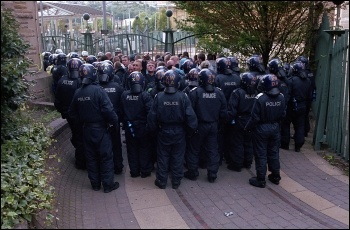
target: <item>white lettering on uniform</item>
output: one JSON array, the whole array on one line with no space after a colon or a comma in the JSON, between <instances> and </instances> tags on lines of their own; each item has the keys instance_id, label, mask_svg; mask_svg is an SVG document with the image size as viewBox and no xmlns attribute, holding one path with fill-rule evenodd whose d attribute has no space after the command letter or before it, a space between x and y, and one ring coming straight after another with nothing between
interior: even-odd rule
<instances>
[{"instance_id":1,"label":"white lettering on uniform","mask_svg":"<svg viewBox=\"0 0 350 230\"><path fill-rule=\"evenodd\" d=\"M165 102L162 104L169 106L175 105L179 105L180 104L176 101L172 101L174 102Z\"/></svg>"},{"instance_id":2,"label":"white lettering on uniform","mask_svg":"<svg viewBox=\"0 0 350 230\"><path fill-rule=\"evenodd\" d=\"M132 95L127 95L126 100L138 100L138 96Z\"/></svg>"},{"instance_id":3,"label":"white lettering on uniform","mask_svg":"<svg viewBox=\"0 0 350 230\"><path fill-rule=\"evenodd\" d=\"M80 97L79 96L78 101L87 101L91 100L90 97Z\"/></svg>"},{"instance_id":4,"label":"white lettering on uniform","mask_svg":"<svg viewBox=\"0 0 350 230\"><path fill-rule=\"evenodd\" d=\"M246 94L245 97L245 99L248 99L255 98L255 97L254 93L253 95L250 95Z\"/></svg>"},{"instance_id":5,"label":"white lettering on uniform","mask_svg":"<svg viewBox=\"0 0 350 230\"><path fill-rule=\"evenodd\" d=\"M203 93L203 98L216 98L216 93Z\"/></svg>"},{"instance_id":6,"label":"white lettering on uniform","mask_svg":"<svg viewBox=\"0 0 350 230\"><path fill-rule=\"evenodd\" d=\"M266 106L281 106L281 102L280 101L278 102L266 102Z\"/></svg>"},{"instance_id":7,"label":"white lettering on uniform","mask_svg":"<svg viewBox=\"0 0 350 230\"><path fill-rule=\"evenodd\" d=\"M107 93L111 93L116 92L116 89L114 88L105 88L105 90Z\"/></svg>"},{"instance_id":8,"label":"white lettering on uniform","mask_svg":"<svg viewBox=\"0 0 350 230\"><path fill-rule=\"evenodd\" d=\"M73 85L73 81L65 80L63 80L62 84L67 85Z\"/></svg>"},{"instance_id":9,"label":"white lettering on uniform","mask_svg":"<svg viewBox=\"0 0 350 230\"><path fill-rule=\"evenodd\" d=\"M236 82L225 82L224 84L225 86L232 85L236 85Z\"/></svg>"}]
</instances>

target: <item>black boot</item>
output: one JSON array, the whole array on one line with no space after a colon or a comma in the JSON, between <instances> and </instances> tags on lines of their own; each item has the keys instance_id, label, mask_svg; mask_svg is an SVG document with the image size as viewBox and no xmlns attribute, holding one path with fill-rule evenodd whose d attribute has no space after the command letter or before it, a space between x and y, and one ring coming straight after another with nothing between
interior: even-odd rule
<instances>
[{"instance_id":1,"label":"black boot","mask_svg":"<svg viewBox=\"0 0 350 230\"><path fill-rule=\"evenodd\" d=\"M270 181L275 184L278 185L280 180L281 180L281 178L279 174L274 174L272 173L268 175L268 177L269 181Z\"/></svg>"},{"instance_id":2,"label":"black boot","mask_svg":"<svg viewBox=\"0 0 350 230\"><path fill-rule=\"evenodd\" d=\"M295 144L295 152L300 152L302 145L303 144Z\"/></svg>"},{"instance_id":3,"label":"black boot","mask_svg":"<svg viewBox=\"0 0 350 230\"><path fill-rule=\"evenodd\" d=\"M263 188L265 188L266 184L266 183L265 179L254 177L253 177L249 179L249 183L253 186Z\"/></svg>"},{"instance_id":4,"label":"black boot","mask_svg":"<svg viewBox=\"0 0 350 230\"><path fill-rule=\"evenodd\" d=\"M282 149L289 150L289 144L283 143L281 143L280 148Z\"/></svg>"},{"instance_id":5,"label":"black boot","mask_svg":"<svg viewBox=\"0 0 350 230\"><path fill-rule=\"evenodd\" d=\"M190 180L195 181L196 181L198 176L196 175L195 174L195 173L191 171L187 171L184 173L184 177Z\"/></svg>"}]
</instances>

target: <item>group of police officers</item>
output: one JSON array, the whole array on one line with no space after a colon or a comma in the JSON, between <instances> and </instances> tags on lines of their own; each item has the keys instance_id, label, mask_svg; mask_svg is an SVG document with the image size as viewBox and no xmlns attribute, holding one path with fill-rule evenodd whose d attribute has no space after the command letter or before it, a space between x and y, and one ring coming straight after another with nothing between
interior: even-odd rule
<instances>
[{"instance_id":1,"label":"group of police officers","mask_svg":"<svg viewBox=\"0 0 350 230\"><path fill-rule=\"evenodd\" d=\"M241 74L238 59L232 56L216 58L215 67L208 61L196 62L187 56L182 57L178 64L171 61L164 63L162 57L155 60L135 60L133 65L156 65L153 72L151 67L141 71L137 70L129 73L123 65L125 79L121 82L112 59L98 60L95 56L84 53L85 58L80 57L77 53L64 54L60 49L54 54L44 52L44 68L49 70L53 78L53 90L55 97L55 107L67 121L72 132L71 142L75 148L75 166L79 169L87 169L92 188L96 191L100 190L102 184L105 194L119 188L119 183L114 181L114 174L122 174L123 168L121 129L125 131L127 154L131 177L149 177L156 164L156 176L155 185L162 189L166 188L168 177L170 173L172 188L177 190L183 177L192 180L197 180L200 168L207 168L207 180L211 183L215 182L220 165L225 161L229 170L239 172L244 168L249 169L255 159L256 176L249 179L249 183L254 186L264 188L266 184L265 177L269 170L268 180L278 185L280 180L279 148L288 149L291 137L290 130L291 122L294 129L294 152L299 152L309 131L308 116L315 90L314 78L308 66L308 59L301 55L294 63L285 64L278 58L270 59L266 71L260 55L252 55L246 62L246 71Z\"/></svg>"}]
</instances>

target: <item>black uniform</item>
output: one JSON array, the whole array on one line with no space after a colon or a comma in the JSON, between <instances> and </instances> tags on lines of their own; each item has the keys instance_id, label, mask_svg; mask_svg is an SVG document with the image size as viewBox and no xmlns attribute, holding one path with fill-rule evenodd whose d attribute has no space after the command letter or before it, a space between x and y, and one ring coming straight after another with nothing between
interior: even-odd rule
<instances>
[{"instance_id":1,"label":"black uniform","mask_svg":"<svg viewBox=\"0 0 350 230\"><path fill-rule=\"evenodd\" d=\"M63 76L58 82L56 90L56 94L54 104L58 112L60 112L63 119L66 119L71 130L72 135L71 140L72 145L75 147L75 167L79 169L86 169L86 163L84 151L83 136L83 128L81 122L71 118L68 112L69 111L69 107L72 101L75 91L81 86L81 82L80 78L71 78L67 76Z\"/></svg>"},{"instance_id":2,"label":"black uniform","mask_svg":"<svg viewBox=\"0 0 350 230\"><path fill-rule=\"evenodd\" d=\"M137 177L141 175L142 177L146 177L150 175L153 169L151 154L151 137L146 129L147 120L147 116L151 107L153 98L152 100L151 96L147 92L143 91L139 93L132 94L130 89L123 92L121 99L121 111L123 121L123 125L125 128L125 134L127 149L128 162L130 169L130 173L132 177ZM128 126L128 122L131 126L133 127Z\"/></svg>"},{"instance_id":3,"label":"black uniform","mask_svg":"<svg viewBox=\"0 0 350 230\"><path fill-rule=\"evenodd\" d=\"M107 192L114 188L115 190L114 175L114 170L112 144L110 132L108 131L109 124L116 126L118 125L118 118L115 112L112 104L106 92L102 87L95 83L85 85L84 83L81 88L77 89L73 98L69 111L71 117L83 123L84 139L84 145L85 149L88 174L92 187L97 190L101 185L101 181L106 193Z\"/></svg>"},{"instance_id":4,"label":"black uniform","mask_svg":"<svg viewBox=\"0 0 350 230\"><path fill-rule=\"evenodd\" d=\"M307 103L311 101L312 88L310 78L301 78L297 76L292 76L287 80L289 81L288 86L289 84L290 98L287 107L287 114L285 119L283 119L281 130L281 148L289 149L290 135L290 124L292 123L294 128L294 132L295 150L298 152L303 145L305 140L305 120L307 109Z\"/></svg>"},{"instance_id":5,"label":"black uniform","mask_svg":"<svg viewBox=\"0 0 350 230\"><path fill-rule=\"evenodd\" d=\"M230 98L228 102L228 117L229 123L228 125L232 126L232 131L230 134L230 139L232 143L232 147L230 150L230 156L229 158L231 161L228 166L229 169L235 171L241 171L241 167L250 168L253 160L252 133L248 131L244 130L245 125L250 117L256 94L248 94L243 88L238 88L233 91Z\"/></svg>"},{"instance_id":6,"label":"black uniform","mask_svg":"<svg viewBox=\"0 0 350 230\"><path fill-rule=\"evenodd\" d=\"M251 115L245 127L245 130L250 130L253 136L252 140L255 160L256 174L256 179L261 182L265 182L265 178L267 170L267 164L268 166L268 170L276 177L280 177L279 147L280 143L280 119L285 116L285 101L282 93L275 95L270 95L266 93L259 93L254 100L254 104L252 110Z\"/></svg>"},{"instance_id":7,"label":"black uniform","mask_svg":"<svg viewBox=\"0 0 350 230\"><path fill-rule=\"evenodd\" d=\"M120 126L120 122L117 123L119 124L115 127L111 128L112 143L113 149L114 173L118 174L122 173L122 170L124 166L123 163L122 148L121 137ZM104 88L107 93L117 115L120 121L122 116L121 113L121 106L120 101L121 103L121 96L124 91L123 87L122 87L116 82L110 81L108 82L100 82L100 86Z\"/></svg>"},{"instance_id":8,"label":"black uniform","mask_svg":"<svg viewBox=\"0 0 350 230\"><path fill-rule=\"evenodd\" d=\"M169 169L171 170L172 184L175 185L179 185L183 176L183 166L186 143L186 128L189 133L194 132L197 128L198 124L196 115L186 94L181 91L173 93L159 92L154 99L152 107L147 119L149 128L152 132L157 131L157 171L156 178L160 185L165 188L167 182Z\"/></svg>"},{"instance_id":9,"label":"black uniform","mask_svg":"<svg viewBox=\"0 0 350 230\"><path fill-rule=\"evenodd\" d=\"M304 136L307 137L311 127L310 126L310 120L309 115L311 107L312 102L315 101L316 101L316 88L315 77L313 73L310 69L306 68L305 70L309 79L310 79L311 83L311 96L310 100L307 100L306 103L305 123L305 129Z\"/></svg>"},{"instance_id":10,"label":"black uniform","mask_svg":"<svg viewBox=\"0 0 350 230\"><path fill-rule=\"evenodd\" d=\"M52 88L55 96L56 93L56 90L58 83L61 77L65 76L68 77L69 73L68 69L66 65L54 65L52 69L51 70L52 75L53 79Z\"/></svg>"},{"instance_id":11,"label":"black uniform","mask_svg":"<svg viewBox=\"0 0 350 230\"><path fill-rule=\"evenodd\" d=\"M189 146L186 163L187 161L188 174L191 174L190 177L197 177L199 174L198 170L199 164L199 157L201 149L203 150L206 155L207 163L207 176L209 181L211 182L215 181L219 167L220 156L218 150L218 128L220 122L225 123L227 119L227 103L224 94L220 88L213 87L213 91L206 91L203 87L199 86L191 90L189 94L189 98L192 106L197 116L198 122L198 133L195 134L190 138L188 144Z\"/></svg>"},{"instance_id":12,"label":"black uniform","mask_svg":"<svg viewBox=\"0 0 350 230\"><path fill-rule=\"evenodd\" d=\"M217 74L215 81L215 85L220 88L221 88L224 94L226 99L226 104L229 100L230 96L233 91L234 90L240 87L241 79L239 75L233 73L233 71L229 69L225 69L225 73L221 73ZM220 128L220 130L218 135L218 139L220 158L220 165L224 157L226 161L226 163L230 163L230 159L229 155L230 149L233 149L232 142L230 139L230 133L233 132L232 128L230 125L226 124L221 124L224 126Z\"/></svg>"}]
</instances>

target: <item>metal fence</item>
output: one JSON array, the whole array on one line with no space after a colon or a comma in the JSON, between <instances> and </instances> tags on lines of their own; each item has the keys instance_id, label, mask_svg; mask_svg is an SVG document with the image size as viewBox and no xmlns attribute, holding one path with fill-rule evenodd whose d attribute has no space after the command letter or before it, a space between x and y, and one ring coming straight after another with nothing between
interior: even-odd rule
<instances>
[{"instance_id":1,"label":"metal fence","mask_svg":"<svg viewBox=\"0 0 350 230\"><path fill-rule=\"evenodd\" d=\"M326 145L337 154L347 160L349 160L349 59L349 30L330 30L328 15L324 14L318 36L318 42L316 48L315 59L317 67L316 74L317 100L313 103L312 108L316 118L315 130L313 139L315 150L320 150L322 144Z\"/></svg>"},{"instance_id":2,"label":"metal fence","mask_svg":"<svg viewBox=\"0 0 350 230\"><path fill-rule=\"evenodd\" d=\"M84 50L88 51L90 54L97 55L98 52L114 52L115 48L121 48L124 54L128 55L137 53L138 54L149 53L152 58L157 54L164 54L168 42L173 48L173 55L181 53L185 51L189 52L189 55L193 57L196 52L196 48L197 40L194 35L184 31L171 31L173 39L170 41L166 41L164 31L153 31L145 33L124 33L108 35L104 35L89 33L83 33L78 35L62 34L58 36L42 36L43 51L41 52L47 51L54 53L57 48L61 49L67 54L72 51L80 53Z\"/></svg>"}]
</instances>

